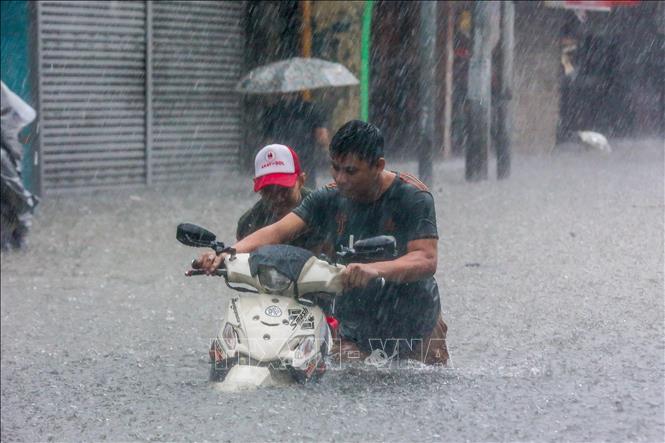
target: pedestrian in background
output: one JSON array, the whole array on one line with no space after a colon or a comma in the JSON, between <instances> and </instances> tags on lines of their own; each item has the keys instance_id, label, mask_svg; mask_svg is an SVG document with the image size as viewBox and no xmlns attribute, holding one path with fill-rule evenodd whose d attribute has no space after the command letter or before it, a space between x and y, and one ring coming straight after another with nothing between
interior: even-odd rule
<instances>
[{"instance_id":1,"label":"pedestrian in background","mask_svg":"<svg viewBox=\"0 0 665 443\"><path fill-rule=\"evenodd\" d=\"M273 104L267 107L262 116L262 121L264 141L264 145L271 143L280 143L290 147L298 153L303 171L307 171L309 187L317 188L317 169L327 161L330 138L325 116L320 106L312 102L304 100L299 92L280 95Z\"/></svg>"},{"instance_id":2,"label":"pedestrian in background","mask_svg":"<svg viewBox=\"0 0 665 443\"><path fill-rule=\"evenodd\" d=\"M36 112L32 108L6 86L4 82L0 82L1 88L0 110L1 118L1 133L0 208L0 247L4 250L25 248L27 235L31 225L33 212L38 202L37 197L27 190L22 182L21 165L23 147L19 140L19 132L36 118Z\"/></svg>"}]
</instances>

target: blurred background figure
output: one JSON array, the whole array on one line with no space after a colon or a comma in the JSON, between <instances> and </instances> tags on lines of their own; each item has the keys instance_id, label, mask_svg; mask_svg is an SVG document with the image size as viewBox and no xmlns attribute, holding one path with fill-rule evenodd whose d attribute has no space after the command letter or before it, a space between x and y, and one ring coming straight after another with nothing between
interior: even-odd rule
<instances>
[{"instance_id":1,"label":"blurred background figure","mask_svg":"<svg viewBox=\"0 0 665 443\"><path fill-rule=\"evenodd\" d=\"M0 183L1 188L0 199L0 245L2 250L21 249L25 246L27 234L31 225L32 214L38 201L37 197L25 188L21 176L21 163L23 147L19 140L19 132L36 118L36 111L9 89L4 83L0 81L1 87L1 160Z\"/></svg>"},{"instance_id":2,"label":"blurred background figure","mask_svg":"<svg viewBox=\"0 0 665 443\"><path fill-rule=\"evenodd\" d=\"M261 127L261 144L282 143L297 151L303 168L308 174L310 187L317 187L317 169L327 162L330 139L327 120L323 107L311 99L311 90L336 88L358 84L358 79L343 65L321 59L308 57L292 57L260 66L247 73L236 85L236 91L245 94L257 94L263 96L260 106L261 116L258 123Z\"/></svg>"},{"instance_id":3,"label":"blurred background figure","mask_svg":"<svg viewBox=\"0 0 665 443\"><path fill-rule=\"evenodd\" d=\"M273 141L281 143L291 147L298 151L303 170L307 172L309 186L317 188L317 169L322 168L327 159L330 140L329 132L327 128L327 120L321 107L311 101L305 101L298 91L277 96L266 108L262 116L262 121L264 144Z\"/></svg>"}]
</instances>

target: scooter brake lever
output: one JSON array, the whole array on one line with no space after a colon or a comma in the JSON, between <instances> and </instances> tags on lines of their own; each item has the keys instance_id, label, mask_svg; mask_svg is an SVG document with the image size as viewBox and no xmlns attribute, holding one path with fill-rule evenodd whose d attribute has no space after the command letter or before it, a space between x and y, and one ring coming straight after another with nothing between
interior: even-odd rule
<instances>
[{"instance_id":1,"label":"scooter brake lever","mask_svg":"<svg viewBox=\"0 0 665 443\"><path fill-rule=\"evenodd\" d=\"M185 272L185 276L189 277L193 276L206 275L206 271L205 270L197 269L191 269ZM221 269L217 269L214 273L214 275L219 276L224 276L225 274L225 270Z\"/></svg>"},{"instance_id":2,"label":"scooter brake lever","mask_svg":"<svg viewBox=\"0 0 665 443\"><path fill-rule=\"evenodd\" d=\"M194 276L201 275L205 275L205 271L204 270L196 269L191 269L185 272L185 276L189 277Z\"/></svg>"}]
</instances>

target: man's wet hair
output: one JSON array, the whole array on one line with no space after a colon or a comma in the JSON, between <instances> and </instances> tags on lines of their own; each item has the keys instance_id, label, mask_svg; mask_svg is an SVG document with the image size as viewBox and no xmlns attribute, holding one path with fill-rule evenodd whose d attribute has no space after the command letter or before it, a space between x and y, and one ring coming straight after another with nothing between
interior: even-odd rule
<instances>
[{"instance_id":1,"label":"man's wet hair","mask_svg":"<svg viewBox=\"0 0 665 443\"><path fill-rule=\"evenodd\" d=\"M353 154L359 159L367 162L373 165L380 158L384 157L384 139L379 128L371 123L365 122L358 120L351 120L343 125L336 133L333 137L330 146L330 154L332 158L345 156L348 154Z\"/></svg>"}]
</instances>

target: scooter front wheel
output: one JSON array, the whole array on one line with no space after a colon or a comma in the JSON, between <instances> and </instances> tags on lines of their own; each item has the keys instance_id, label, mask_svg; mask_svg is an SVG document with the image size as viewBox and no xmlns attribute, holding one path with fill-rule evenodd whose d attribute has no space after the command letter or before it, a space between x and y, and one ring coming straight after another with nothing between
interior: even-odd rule
<instances>
[{"instance_id":1,"label":"scooter front wheel","mask_svg":"<svg viewBox=\"0 0 665 443\"><path fill-rule=\"evenodd\" d=\"M210 382L222 382L228 373L228 368L221 368L217 366L215 361L210 362L209 379Z\"/></svg>"},{"instance_id":2,"label":"scooter front wheel","mask_svg":"<svg viewBox=\"0 0 665 443\"><path fill-rule=\"evenodd\" d=\"M319 381L325 373L327 368L326 359L327 354L325 344L322 345L319 358L314 367L309 368L305 370L299 370L289 367L291 377L297 382L301 384Z\"/></svg>"}]
</instances>

